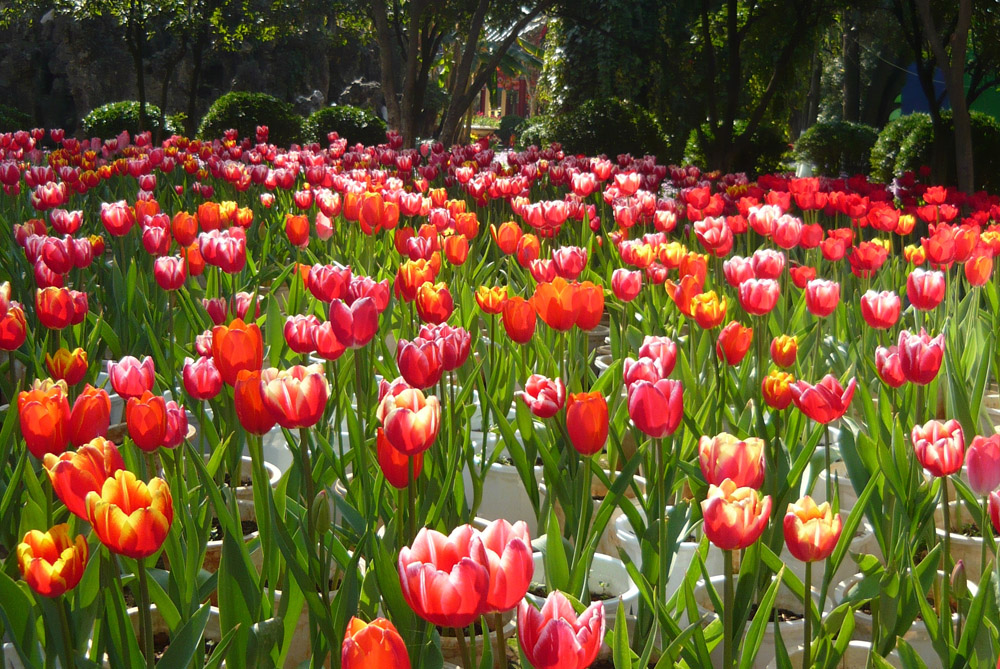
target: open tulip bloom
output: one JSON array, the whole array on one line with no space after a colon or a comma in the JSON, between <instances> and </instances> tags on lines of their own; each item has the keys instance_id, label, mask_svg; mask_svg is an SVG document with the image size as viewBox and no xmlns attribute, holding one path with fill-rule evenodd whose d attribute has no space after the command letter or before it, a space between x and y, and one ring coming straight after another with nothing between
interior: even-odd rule
<instances>
[{"instance_id":1,"label":"open tulip bloom","mask_svg":"<svg viewBox=\"0 0 1000 669\"><path fill-rule=\"evenodd\" d=\"M872 657L938 656L941 666L993 666L1000 647L990 615L1000 605L990 551L1000 519L999 280L1000 212L996 191L966 193L919 170L885 177L722 173L710 166L667 165L652 155L584 156L568 143L515 148L487 137L471 143L415 142L392 129L370 146L326 130L302 145L278 142L285 129L254 120L217 138L130 132L94 139L52 128L0 132L0 219L3 229L0 296L0 604L5 657L25 666L150 666L283 666L424 667L435 661L479 667L487 647L500 669L514 647L535 667L589 667L607 641L613 656L708 667L718 651L727 667L784 656L768 621L777 591L820 592L835 613L824 622L809 606L804 640L775 622L789 656L801 642L806 664L837 665L847 641L869 643ZM722 624L679 624L697 610L704 585ZM592 604L598 582L629 591ZM171 645L154 649L154 616ZM975 524L981 536L951 536Z\"/></svg>"}]
</instances>

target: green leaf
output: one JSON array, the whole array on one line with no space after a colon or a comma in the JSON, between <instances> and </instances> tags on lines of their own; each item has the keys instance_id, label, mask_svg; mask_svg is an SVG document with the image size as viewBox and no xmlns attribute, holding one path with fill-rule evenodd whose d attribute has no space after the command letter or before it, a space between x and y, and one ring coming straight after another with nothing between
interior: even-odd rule
<instances>
[{"instance_id":1,"label":"green leaf","mask_svg":"<svg viewBox=\"0 0 1000 669\"><path fill-rule=\"evenodd\" d=\"M777 594L778 589L786 569L782 567L777 574L761 599L757 610L745 637L739 665L740 669L750 669L754 666L754 662L760 648Z\"/></svg>"},{"instance_id":2,"label":"green leaf","mask_svg":"<svg viewBox=\"0 0 1000 669\"><path fill-rule=\"evenodd\" d=\"M629 646L627 630L627 625L619 623L615 627L613 634L613 640L612 647L614 666L618 669L631 669L633 654ZM625 614L623 602L619 600L616 616L616 621L625 621Z\"/></svg>"},{"instance_id":3,"label":"green leaf","mask_svg":"<svg viewBox=\"0 0 1000 669\"><path fill-rule=\"evenodd\" d=\"M190 665L201 641L211 610L210 604L205 604L172 636L170 644L158 662L165 667L186 667Z\"/></svg>"},{"instance_id":4,"label":"green leaf","mask_svg":"<svg viewBox=\"0 0 1000 669\"><path fill-rule=\"evenodd\" d=\"M544 558L547 586L551 589L566 591L569 585L570 572L561 532L555 512L554 506L550 506L546 532L546 547Z\"/></svg>"},{"instance_id":5,"label":"green leaf","mask_svg":"<svg viewBox=\"0 0 1000 669\"><path fill-rule=\"evenodd\" d=\"M0 601L4 602L0 609L0 619L4 622L3 626L12 642L19 657L25 666L42 666L39 649L35 633L36 612L29 597L5 572L0 571Z\"/></svg>"}]
</instances>

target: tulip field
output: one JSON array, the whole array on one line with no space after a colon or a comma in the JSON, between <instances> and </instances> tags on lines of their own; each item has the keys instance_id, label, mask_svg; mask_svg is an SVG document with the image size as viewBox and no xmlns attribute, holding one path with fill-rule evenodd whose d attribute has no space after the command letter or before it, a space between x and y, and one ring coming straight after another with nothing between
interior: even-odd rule
<instances>
[{"instance_id":1,"label":"tulip field","mask_svg":"<svg viewBox=\"0 0 1000 669\"><path fill-rule=\"evenodd\" d=\"M262 125L255 136L153 141L149 134L82 140L53 129L0 134L0 633L3 667L643 668L648 667L996 667L1000 650L1000 598L996 535L1000 530L1000 285L992 258L1000 251L1000 194L964 193L909 172L884 185L868 179L729 174L658 163L654 157L568 155L558 145L515 151L479 143L406 147L393 131L377 146L350 145L332 132L324 144L275 146Z\"/></svg>"}]
</instances>

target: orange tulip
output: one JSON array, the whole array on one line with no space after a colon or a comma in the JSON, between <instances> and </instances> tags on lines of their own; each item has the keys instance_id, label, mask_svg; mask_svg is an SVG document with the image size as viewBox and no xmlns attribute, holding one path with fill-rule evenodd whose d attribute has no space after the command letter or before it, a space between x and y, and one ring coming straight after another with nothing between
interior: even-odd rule
<instances>
[{"instance_id":1,"label":"orange tulip","mask_svg":"<svg viewBox=\"0 0 1000 669\"><path fill-rule=\"evenodd\" d=\"M442 282L434 284L428 281L421 285L417 292L415 302L417 313L422 321L437 325L445 322L450 316L454 307L452 295L446 283Z\"/></svg>"},{"instance_id":2,"label":"orange tulip","mask_svg":"<svg viewBox=\"0 0 1000 669\"><path fill-rule=\"evenodd\" d=\"M18 349L25 341L27 334L27 325L25 316L22 308L17 302L12 302L6 314L0 318L0 350L11 351Z\"/></svg>"},{"instance_id":3,"label":"orange tulip","mask_svg":"<svg viewBox=\"0 0 1000 669\"><path fill-rule=\"evenodd\" d=\"M409 475L409 465L410 457L395 448L385 435L383 428L377 428L377 459L379 466L389 484L398 489L405 489L411 483ZM419 478L423 464L423 453L419 453L413 456L414 479Z\"/></svg>"},{"instance_id":4,"label":"orange tulip","mask_svg":"<svg viewBox=\"0 0 1000 669\"><path fill-rule=\"evenodd\" d=\"M197 212L197 221L200 227L204 231L218 230L221 226L221 217L219 203L209 200L199 205Z\"/></svg>"},{"instance_id":5,"label":"orange tulip","mask_svg":"<svg viewBox=\"0 0 1000 669\"><path fill-rule=\"evenodd\" d=\"M515 221L508 221L503 223L498 227L491 224L490 229L493 240L504 254L509 255L515 252L523 235L522 231Z\"/></svg>"},{"instance_id":6,"label":"orange tulip","mask_svg":"<svg viewBox=\"0 0 1000 669\"><path fill-rule=\"evenodd\" d=\"M576 287L574 299L574 309L576 313L576 326L582 330L589 331L596 327L600 322L604 309L604 291L602 286L594 284L590 281L586 281Z\"/></svg>"},{"instance_id":7,"label":"orange tulip","mask_svg":"<svg viewBox=\"0 0 1000 669\"><path fill-rule=\"evenodd\" d=\"M567 331L573 327L577 319L577 300L576 296L578 284L568 282L561 277L557 277L551 282L544 282L537 284L531 302L534 309L544 322L551 328L562 331Z\"/></svg>"},{"instance_id":8,"label":"orange tulip","mask_svg":"<svg viewBox=\"0 0 1000 669\"><path fill-rule=\"evenodd\" d=\"M243 428L248 432L258 435L264 435L273 428L277 422L265 405L262 392L261 381L261 370L240 370L234 388L234 405L238 420Z\"/></svg>"},{"instance_id":9,"label":"orange tulip","mask_svg":"<svg viewBox=\"0 0 1000 669\"><path fill-rule=\"evenodd\" d=\"M828 501L818 506L810 496L806 495L794 503L789 504L783 523L786 546L793 556L804 562L813 562L825 559L832 553L841 535L842 523L840 514L834 514Z\"/></svg>"},{"instance_id":10,"label":"orange tulip","mask_svg":"<svg viewBox=\"0 0 1000 669\"><path fill-rule=\"evenodd\" d=\"M198 221L195 216L183 211L179 211L174 216L171 222L171 230L174 238L180 246L185 247L189 246L195 242L198 232Z\"/></svg>"},{"instance_id":11,"label":"orange tulip","mask_svg":"<svg viewBox=\"0 0 1000 669\"><path fill-rule=\"evenodd\" d=\"M234 385L239 372L243 370L260 370L263 362L263 347L261 331L257 325L252 323L248 325L240 318L233 320L228 326L215 326L212 332L212 357L224 381L230 386Z\"/></svg>"},{"instance_id":12,"label":"orange tulip","mask_svg":"<svg viewBox=\"0 0 1000 669\"><path fill-rule=\"evenodd\" d=\"M159 478L154 478L147 484L137 478L132 472L123 469L116 472L103 483L101 490L88 493L86 500L88 518L98 538L111 552L136 559L148 557L159 550L170 528L173 518L172 498L167 483Z\"/></svg>"},{"instance_id":13,"label":"orange tulip","mask_svg":"<svg viewBox=\"0 0 1000 669\"><path fill-rule=\"evenodd\" d=\"M503 306L507 299L507 289L503 286L489 287L481 286L476 290L475 297L477 302L484 313L494 315L498 314L503 310Z\"/></svg>"},{"instance_id":14,"label":"orange tulip","mask_svg":"<svg viewBox=\"0 0 1000 669\"><path fill-rule=\"evenodd\" d=\"M711 485L706 498L701 504L704 521L704 532L711 542L720 549L731 550L747 548L759 538L766 526L770 515L772 501L770 495L760 499L756 490L749 487L740 487L730 479L726 479L719 485Z\"/></svg>"},{"instance_id":15,"label":"orange tulip","mask_svg":"<svg viewBox=\"0 0 1000 669\"><path fill-rule=\"evenodd\" d=\"M530 341L534 333L536 325L536 312L532 302L519 296L515 296L507 299L504 303L502 309L502 321L506 332L512 341L519 344L524 344Z\"/></svg>"},{"instance_id":16,"label":"orange tulip","mask_svg":"<svg viewBox=\"0 0 1000 669\"><path fill-rule=\"evenodd\" d=\"M608 437L609 423L608 405L605 398L599 391L580 393L569 393L566 408L566 417L567 431L572 445L581 455L593 455L602 449Z\"/></svg>"},{"instance_id":17,"label":"orange tulip","mask_svg":"<svg viewBox=\"0 0 1000 669\"><path fill-rule=\"evenodd\" d=\"M310 226L308 218L304 215L298 215L286 214L285 223L285 232L288 239L292 245L301 249L306 248L309 244L309 240Z\"/></svg>"},{"instance_id":18,"label":"orange tulip","mask_svg":"<svg viewBox=\"0 0 1000 669\"><path fill-rule=\"evenodd\" d=\"M698 277L691 275L686 275L680 279L679 284L669 280L664 283L669 296L677 306L681 313L688 317L692 316L691 308L693 298L701 293L703 288L703 283Z\"/></svg>"},{"instance_id":19,"label":"orange tulip","mask_svg":"<svg viewBox=\"0 0 1000 669\"><path fill-rule=\"evenodd\" d=\"M790 386L795 380L791 374L782 371L774 370L769 373L764 379L762 383L762 392L763 398L766 404L771 407L780 410L787 408L792 402L792 395Z\"/></svg>"},{"instance_id":20,"label":"orange tulip","mask_svg":"<svg viewBox=\"0 0 1000 669\"><path fill-rule=\"evenodd\" d=\"M164 443L167 433L167 419L166 404L163 397L153 395L150 391L146 391L140 398L130 398L126 406L126 421L129 435L137 447L147 452L153 452Z\"/></svg>"},{"instance_id":21,"label":"orange tulip","mask_svg":"<svg viewBox=\"0 0 1000 669\"><path fill-rule=\"evenodd\" d=\"M740 487L744 486L759 489L764 480L764 443L762 439L754 437L741 440L730 434L724 432L714 437L702 436L699 441L699 465L707 483L719 485L726 479L730 479Z\"/></svg>"},{"instance_id":22,"label":"orange tulip","mask_svg":"<svg viewBox=\"0 0 1000 669\"><path fill-rule=\"evenodd\" d=\"M47 533L31 529L17 548L18 565L22 575L30 587L39 594L46 597L56 597L76 587L83 575L89 555L87 543L83 535L77 535L74 540L70 538L68 524L54 525Z\"/></svg>"},{"instance_id":23,"label":"orange tulip","mask_svg":"<svg viewBox=\"0 0 1000 669\"><path fill-rule=\"evenodd\" d=\"M70 443L77 447L84 445L96 437L102 437L106 436L110 423L111 402L108 393L103 388L99 389L87 384L74 403L71 411L68 429Z\"/></svg>"},{"instance_id":24,"label":"orange tulip","mask_svg":"<svg viewBox=\"0 0 1000 669\"><path fill-rule=\"evenodd\" d=\"M729 365L738 365L742 361L749 349L754 331L751 327L745 327L736 321L732 321L721 330L717 340L716 352L719 359Z\"/></svg>"},{"instance_id":25,"label":"orange tulip","mask_svg":"<svg viewBox=\"0 0 1000 669\"><path fill-rule=\"evenodd\" d=\"M725 318L727 307L727 300L725 296L720 299L714 290L697 295L691 299L689 310L696 323L704 329L710 329L719 326Z\"/></svg>"},{"instance_id":26,"label":"orange tulip","mask_svg":"<svg viewBox=\"0 0 1000 669\"><path fill-rule=\"evenodd\" d=\"M96 437L88 443L80 447L76 452L68 451L60 455L46 454L42 461L57 497L65 504L70 512L87 521L86 495L93 491L99 492L105 480L114 476L115 472L125 468L124 462L115 444L101 437Z\"/></svg>"},{"instance_id":27,"label":"orange tulip","mask_svg":"<svg viewBox=\"0 0 1000 669\"><path fill-rule=\"evenodd\" d=\"M451 235L444 240L444 250L445 258L453 265L458 266L464 264L468 258L469 250L469 243L467 238L462 235Z\"/></svg>"},{"instance_id":28,"label":"orange tulip","mask_svg":"<svg viewBox=\"0 0 1000 669\"><path fill-rule=\"evenodd\" d=\"M384 618L377 618L369 624L353 616L348 624L343 640L341 665L343 669L410 669L411 665L405 644L394 625Z\"/></svg>"},{"instance_id":29,"label":"orange tulip","mask_svg":"<svg viewBox=\"0 0 1000 669\"><path fill-rule=\"evenodd\" d=\"M780 367L785 368L792 367L795 363L797 352L797 337L788 335L779 335L773 339L770 345L770 352L772 360Z\"/></svg>"},{"instance_id":30,"label":"orange tulip","mask_svg":"<svg viewBox=\"0 0 1000 669\"><path fill-rule=\"evenodd\" d=\"M59 455L65 450L68 440L68 428L70 420L70 409L66 393L66 382L47 379L43 381L35 381L31 390L20 392L17 403L22 436L30 453L40 460L48 453Z\"/></svg>"},{"instance_id":31,"label":"orange tulip","mask_svg":"<svg viewBox=\"0 0 1000 669\"><path fill-rule=\"evenodd\" d=\"M46 366L51 376L56 379L65 381L68 386L73 386L80 382L86 374L88 367L88 355L82 348L76 348L72 352L65 348L59 348L54 356L46 352L45 358Z\"/></svg>"},{"instance_id":32,"label":"orange tulip","mask_svg":"<svg viewBox=\"0 0 1000 669\"><path fill-rule=\"evenodd\" d=\"M429 282L433 283L437 273L432 263L421 258L415 261L411 260L401 264L398 270L394 286L397 296L408 302L414 300L420 287L425 283Z\"/></svg>"}]
</instances>

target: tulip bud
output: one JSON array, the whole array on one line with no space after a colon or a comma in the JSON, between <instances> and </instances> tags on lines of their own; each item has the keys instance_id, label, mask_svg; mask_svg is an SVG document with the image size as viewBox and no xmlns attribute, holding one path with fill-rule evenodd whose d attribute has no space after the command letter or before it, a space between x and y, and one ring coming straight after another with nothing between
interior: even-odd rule
<instances>
[{"instance_id":1,"label":"tulip bud","mask_svg":"<svg viewBox=\"0 0 1000 669\"><path fill-rule=\"evenodd\" d=\"M955 598L961 600L968 594L968 587L966 571L963 560L959 559L954 567L950 577L951 591Z\"/></svg>"},{"instance_id":2,"label":"tulip bud","mask_svg":"<svg viewBox=\"0 0 1000 669\"><path fill-rule=\"evenodd\" d=\"M315 509L314 525L317 536L323 536L330 530L331 524L330 506L327 498L328 495L326 490L320 490L316 495L313 501L313 509Z\"/></svg>"}]
</instances>

